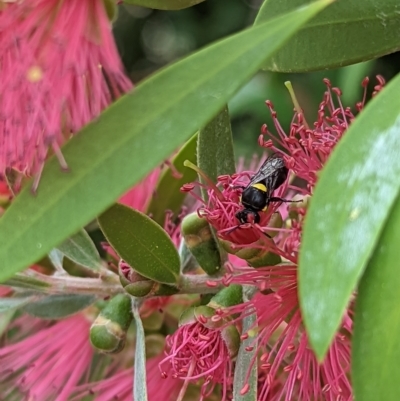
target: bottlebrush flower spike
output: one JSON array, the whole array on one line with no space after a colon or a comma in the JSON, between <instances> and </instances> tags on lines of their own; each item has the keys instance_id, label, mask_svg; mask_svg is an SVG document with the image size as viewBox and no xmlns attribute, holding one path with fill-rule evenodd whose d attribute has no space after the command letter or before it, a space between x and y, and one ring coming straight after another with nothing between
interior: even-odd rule
<instances>
[{"instance_id":1,"label":"bottlebrush flower spike","mask_svg":"<svg viewBox=\"0 0 400 401\"><path fill-rule=\"evenodd\" d=\"M114 374L98 382L85 384L78 387L74 393L73 401L85 400L85 396L95 396L95 401L108 401L112 400L125 401L132 401L133 369L127 369ZM170 401L176 401L181 383L173 377L161 379L159 373L158 366L162 358L162 354L153 358L149 358L146 362L146 371L148 398L149 401L157 401L161 400Z\"/></svg>"},{"instance_id":2,"label":"bottlebrush flower spike","mask_svg":"<svg viewBox=\"0 0 400 401\"><path fill-rule=\"evenodd\" d=\"M175 378L183 379L185 383L178 399L182 399L189 382L197 383L199 379L204 379L201 389L201 395L199 401L203 401L213 392L216 385L221 383L221 401L229 400L229 393L232 384L233 370L233 360L238 350L240 336L233 325L226 326L213 308L203 306L185 311L181 318L181 325L175 333L167 337L167 355L160 364L161 375L166 378L170 375Z\"/></svg>"},{"instance_id":3,"label":"bottlebrush flower spike","mask_svg":"<svg viewBox=\"0 0 400 401\"><path fill-rule=\"evenodd\" d=\"M320 105L317 121L312 128L305 121L301 110L297 105L293 121L287 134L281 126L271 102L267 101L278 135L277 139L264 125L259 140L259 144L281 155L290 169L299 177L306 181L303 186L282 185L274 196L289 198L296 197L303 199L301 203L273 205L262 216L259 224L249 224L249 228L231 231L234 224L236 211L241 208L240 199L235 189L238 177L245 180L246 175L223 176L218 179L219 188L206 185L210 199L207 205L200 208L198 212L216 228L220 239L231 241L236 248L250 249L256 246L281 256L284 262L278 265L266 264L257 268L232 266L226 274L226 282L256 287L259 291L248 303L230 307L218 316L222 319L239 315L235 323L240 324L247 310L255 310L257 318L253 328L242 334L242 338L254 337L255 354L262 356L253 360L259 367L258 401L320 400L335 401L352 401L353 395L350 378L353 301L342 319L342 324L331 345L325 360L320 365L310 348L302 320L298 297L298 261L304 218L307 212L308 199L311 195L319 174L337 143L345 133L355 117L350 108L344 108L340 99L341 91L325 79L327 90ZM272 213L278 209L284 220L283 226L270 227ZM362 83L364 90L363 100L356 105L356 111L361 111L366 103L367 78ZM378 75L374 95L384 87L384 79ZM267 240L262 234L272 230L277 234ZM249 383L242 388L243 395L249 390ZM248 172L247 182L256 172ZM279 142L276 147L273 140ZM271 137L265 141L264 136Z\"/></svg>"},{"instance_id":4,"label":"bottlebrush flower spike","mask_svg":"<svg viewBox=\"0 0 400 401\"><path fill-rule=\"evenodd\" d=\"M297 107L288 134L281 126L272 102L268 100L266 104L270 111L278 137L270 132L267 125L263 125L259 139L259 146L271 149L284 157L287 167L293 170L296 175L306 181L309 189L315 186L317 179L317 174L325 164L333 149L344 134L355 117L350 107L344 107L341 101L341 89L334 87L328 79L323 79L327 89L319 106L317 120L311 128L305 120L302 110ZM365 78L362 82L364 93L362 101L356 104L356 109L359 113L364 107L366 102L366 93L369 79ZM374 88L373 97L386 85L383 77L378 75L376 78L378 83ZM264 140L265 135L270 139Z\"/></svg>"},{"instance_id":5,"label":"bottlebrush flower spike","mask_svg":"<svg viewBox=\"0 0 400 401\"><path fill-rule=\"evenodd\" d=\"M260 291L249 303L249 309L255 310L257 318L256 328L257 334L255 345L261 356L258 364L260 372L258 390L258 401L280 400L287 401L292 400L307 401L311 400L348 401L352 400L352 390L349 377L350 373L350 363L352 324L352 304L344 317L340 331L334 338L326 358L323 363L319 363L311 350L302 321L297 293L297 266L292 264L279 265L245 271L241 268L241 274L231 281L243 284L252 284L257 283ZM243 312L243 304L231 308L226 312L230 317L234 314Z\"/></svg>"},{"instance_id":6,"label":"bottlebrush flower spike","mask_svg":"<svg viewBox=\"0 0 400 401\"><path fill-rule=\"evenodd\" d=\"M0 350L0 393L5 397L9 396L14 399L22 399L20 395L25 394L27 400L47 400L68 401L73 389L85 376L91 364L93 351L88 341L88 335L90 324L83 315L77 315L61 321L51 326L40 329L34 334L18 342L4 346ZM30 317L24 317L25 322L31 324ZM31 327L27 326L23 331L29 331Z\"/></svg>"},{"instance_id":7,"label":"bottlebrush flower spike","mask_svg":"<svg viewBox=\"0 0 400 401\"><path fill-rule=\"evenodd\" d=\"M181 189L181 191L190 193L203 204L198 210L199 216L205 218L217 231L219 237L223 240L238 244L245 245L254 243L258 241L263 245L269 242L268 236L273 236L268 230L274 230L273 226L278 219L271 219L280 206L276 203L271 203L266 212L260 212L260 222L256 224L240 224L235 214L244 208L240 203L240 197L242 192L242 188L249 182L250 177L254 175L254 171L242 171L231 176L225 175L218 177L218 181L215 186L208 177L207 181L207 185L197 183L185 184ZM208 200L207 204L192 191L196 185L203 186L206 188L208 195ZM273 192L274 196L281 197L287 186L286 182ZM271 220L272 227L266 227ZM198 167L194 166L197 172ZM261 164L255 170L257 171Z\"/></svg>"},{"instance_id":8,"label":"bottlebrush flower spike","mask_svg":"<svg viewBox=\"0 0 400 401\"><path fill-rule=\"evenodd\" d=\"M62 155L60 148L62 144L85 125L98 116L109 104L131 88L131 83L125 75L112 37L110 24L102 1L94 0L70 0L66 1L52 0L25 0L2 4L0 17L0 174L5 175L9 169L14 169L23 175L35 176L33 191L37 187L43 166L50 149L55 153L63 169L67 169L67 164Z\"/></svg>"}]
</instances>

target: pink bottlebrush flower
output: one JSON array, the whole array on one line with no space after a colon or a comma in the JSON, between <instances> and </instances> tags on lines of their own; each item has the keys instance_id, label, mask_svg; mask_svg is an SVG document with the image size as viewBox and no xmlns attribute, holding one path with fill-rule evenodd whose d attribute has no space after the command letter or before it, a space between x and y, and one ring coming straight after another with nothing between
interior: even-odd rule
<instances>
[{"instance_id":1,"label":"pink bottlebrush flower","mask_svg":"<svg viewBox=\"0 0 400 401\"><path fill-rule=\"evenodd\" d=\"M35 333L15 343L6 345L0 349L0 387L2 396L19 396L16 394L25 395L28 400L55 400L59 401L68 400L74 387L84 378L87 373L91 363L93 351L88 340L88 335L90 324L82 315L76 315L39 330Z\"/></svg>"},{"instance_id":2,"label":"pink bottlebrush flower","mask_svg":"<svg viewBox=\"0 0 400 401\"><path fill-rule=\"evenodd\" d=\"M165 378L171 376L186 381L181 391L179 400L182 398L189 383L198 383L202 378L201 393L199 401L203 401L207 397L214 391L216 385L221 384L221 401L226 401L230 399L229 392L231 389L233 374L233 352L228 348L229 336L223 335L221 329L207 327L207 318L201 314L195 322L183 324L177 329L175 333L167 337L166 349L167 347L166 356L160 364L161 375Z\"/></svg>"},{"instance_id":3,"label":"pink bottlebrush flower","mask_svg":"<svg viewBox=\"0 0 400 401\"><path fill-rule=\"evenodd\" d=\"M77 387L73 400L77 401L82 399L87 395L94 395L96 401L107 401L111 400L126 401L132 401L133 385L133 369L127 369L114 374L110 377L95 383L90 383ZM147 359L146 364L147 388L149 401L157 401L161 399L167 401L175 401L180 387L180 382L173 378L169 378L161 379L159 373L158 366L162 358L162 355Z\"/></svg>"},{"instance_id":4,"label":"pink bottlebrush flower","mask_svg":"<svg viewBox=\"0 0 400 401\"><path fill-rule=\"evenodd\" d=\"M113 101L133 87L125 75L112 37L111 26L102 1L94 0L70 0L66 1L50 0L25 0L2 4L0 15L0 174L4 175L9 169L13 169L25 175L35 175L34 190L37 186L44 163L50 148L56 154L63 169L68 167L62 155L60 148L65 141L96 117Z\"/></svg>"},{"instance_id":5,"label":"pink bottlebrush flower","mask_svg":"<svg viewBox=\"0 0 400 401\"><path fill-rule=\"evenodd\" d=\"M267 127L263 126L259 140L260 145L271 149L283 157L287 166L299 177L306 181L306 186L298 187L288 183L282 185L274 196L285 197L297 195L304 199L301 204L281 205L272 204L265 213L260 211L261 221L257 224L248 224L232 231L237 224L236 211L243 209L236 187L248 176L247 181L255 174L249 172L228 177L219 177L217 186L211 183L207 187L210 201L198 211L203 216L215 227L220 238L232 242L236 248L250 248L259 247L281 256L286 261L282 264L255 268L247 267L231 267L226 275L231 283L258 287L259 293L247 303L225 309L221 317L229 317L240 314L236 321L238 325L248 311L257 311L257 321L254 328L257 332L256 343L258 360L252 361L260 366L258 401L287 401L295 399L301 401L318 400L349 401L353 398L350 380L351 337L352 333L352 304L348 309L343 319L341 327L333 342L323 363L319 364L309 346L300 311L297 290L297 265L304 218L307 212L307 197L311 195L320 171L326 162L335 146L355 118L350 108L344 108L340 100L341 90L332 87L326 79L327 90L320 105L317 121L311 129L305 121L301 110L296 110L288 135L281 127L271 102L267 101L278 135L279 148L275 146L273 140L264 141L264 134L274 138ZM278 209L285 218L284 226L270 227L273 214ZM364 98L356 107L359 112L365 106L367 78L363 82ZM374 94L380 91L385 83L379 75ZM264 234L272 231L277 235L266 240ZM333 94L336 95L338 106L334 103ZM249 389L246 385L243 392ZM188 185L187 190L193 189Z\"/></svg>"},{"instance_id":6,"label":"pink bottlebrush flower","mask_svg":"<svg viewBox=\"0 0 400 401\"><path fill-rule=\"evenodd\" d=\"M265 101L270 110L278 138L269 131L267 125L262 126L259 141L260 146L271 149L284 157L287 165L297 176L305 180L310 191L317 181L317 174L325 164L335 146L344 134L355 117L350 107L344 107L341 101L341 89L332 86L328 79L324 79L327 90L319 107L317 120L312 127L309 127L301 110L296 110L288 133L283 129L278 120L276 112L271 101ZM364 108L366 101L366 93L369 79L365 78L362 82L364 93L362 101L356 104L357 113ZM377 76L378 83L374 88L373 97L383 88L385 81L382 76ZM270 140L264 141L264 136L268 136ZM279 147L273 143L278 142Z\"/></svg>"},{"instance_id":7,"label":"pink bottlebrush flower","mask_svg":"<svg viewBox=\"0 0 400 401\"><path fill-rule=\"evenodd\" d=\"M218 177L218 181L216 185L210 182L205 186L208 194L208 200L207 204L192 191L198 183L185 184L180 191L189 192L203 205L198 210L199 216L206 218L211 225L215 227L221 239L240 245L251 244L259 240L264 241L266 237L262 230L254 230L254 226L261 227L265 227L279 207L278 203L271 203L266 212L259 212L261 221L257 224L240 224L236 216L237 212L243 210L243 206L240 203L240 197L242 192L242 188L248 184L250 178L254 175L254 171L245 170L230 176L226 175ZM273 196L281 197L287 187L287 183L285 183L273 193ZM262 163L253 159L252 166L256 172ZM239 168L243 168L242 162Z\"/></svg>"},{"instance_id":8,"label":"pink bottlebrush flower","mask_svg":"<svg viewBox=\"0 0 400 401\"><path fill-rule=\"evenodd\" d=\"M333 87L327 78L324 82L328 88L318 110L318 119L311 130L305 121L301 110L296 110L288 135L281 126L271 101L266 102L271 111L275 127L279 135L278 139L270 133L266 125L262 126L259 144L265 148L269 148L284 158L287 167L307 182L307 188L289 185L289 179L274 192L272 196L285 198L288 191L292 196L297 193L302 197L312 194L312 189L315 185L318 173L326 162L330 154L355 117L350 108L344 108L340 100L341 90ZM286 215L286 205L271 203L266 212L259 212L261 220L258 224L240 224L235 214L244 208L240 203L241 187L245 186L258 169L253 171L245 171L229 176L220 176L216 185L209 183L205 186L208 192L209 200L207 204L199 208L198 213L209 221L216 229L220 238L231 242L239 247L253 246L256 241L260 242L259 246L269 246L272 250L278 252L264 234L273 231L283 232L281 228L268 227L274 214L278 210ZM370 79L366 78L362 83L364 90L363 100L355 105L358 111L362 110L366 101L366 88ZM377 76L378 83L375 87L374 96L383 88L385 82L382 76ZM181 190L191 193L198 198L192 191L196 184L186 184ZM277 140L283 150L275 146L272 139L264 141L265 134ZM338 106L335 106L333 94L336 95Z\"/></svg>"},{"instance_id":9,"label":"pink bottlebrush flower","mask_svg":"<svg viewBox=\"0 0 400 401\"><path fill-rule=\"evenodd\" d=\"M283 264L264 268L241 270L241 274L231 281L239 283L253 285L256 281L260 289L259 293L247 304L247 308L256 312L257 318L257 348L261 356L259 362L260 377L264 379L259 382L258 395L258 401L287 401L295 399L300 401L317 400L338 401L348 401L352 399L352 390L350 382L350 358L352 327L351 308L346 314L343 320L341 329L334 339L323 363L319 364L310 348L301 317L297 292L297 265ZM229 314L243 313L243 304L229 309Z\"/></svg>"}]
</instances>

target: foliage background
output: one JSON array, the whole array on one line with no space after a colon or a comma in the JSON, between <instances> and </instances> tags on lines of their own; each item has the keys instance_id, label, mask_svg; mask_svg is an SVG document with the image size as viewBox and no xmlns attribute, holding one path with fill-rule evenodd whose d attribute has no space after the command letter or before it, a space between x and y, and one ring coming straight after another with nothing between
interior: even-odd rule
<instances>
[{"instance_id":1,"label":"foliage background","mask_svg":"<svg viewBox=\"0 0 400 401\"><path fill-rule=\"evenodd\" d=\"M263 0L229 0L229 6L227 0L208 0L189 8L175 11L154 10L138 6L123 4L118 7L118 16L114 23L113 31L122 60L132 80L136 84L165 65L189 54L209 44L252 25ZM367 75L372 77L379 73L388 81L400 71L400 51L374 60L337 69L297 74L291 74L261 71L237 93L229 103L229 108L234 139L235 153L236 157L244 156L248 157L261 150L257 145L257 139L262 123L273 123L263 101L269 99L273 102L283 126L288 127L292 118L292 103L284 85L287 80L292 81L294 88L307 117L312 121L325 88L322 82L322 78L329 78L336 87L345 88L343 95L345 105L352 106L358 101L362 93L361 80Z\"/></svg>"}]
</instances>

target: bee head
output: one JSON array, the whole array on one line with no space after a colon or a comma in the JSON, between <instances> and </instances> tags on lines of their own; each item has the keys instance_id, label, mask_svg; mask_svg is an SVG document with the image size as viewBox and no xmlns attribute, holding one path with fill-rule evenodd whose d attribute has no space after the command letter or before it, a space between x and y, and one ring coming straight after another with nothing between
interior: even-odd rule
<instances>
[{"instance_id":1,"label":"bee head","mask_svg":"<svg viewBox=\"0 0 400 401\"><path fill-rule=\"evenodd\" d=\"M252 223L257 224L260 222L260 217L257 211L247 208L244 209L236 213L236 218L239 220L240 224Z\"/></svg>"}]
</instances>

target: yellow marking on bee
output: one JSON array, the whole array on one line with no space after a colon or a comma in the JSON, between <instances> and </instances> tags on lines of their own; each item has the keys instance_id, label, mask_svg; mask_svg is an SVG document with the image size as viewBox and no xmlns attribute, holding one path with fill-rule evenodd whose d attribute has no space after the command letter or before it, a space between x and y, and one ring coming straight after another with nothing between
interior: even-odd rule
<instances>
[{"instance_id":1,"label":"yellow marking on bee","mask_svg":"<svg viewBox=\"0 0 400 401\"><path fill-rule=\"evenodd\" d=\"M268 208L268 206L266 206L260 211L266 212Z\"/></svg>"},{"instance_id":2,"label":"yellow marking on bee","mask_svg":"<svg viewBox=\"0 0 400 401\"><path fill-rule=\"evenodd\" d=\"M267 192L267 189L265 185L261 183L258 183L254 184L251 186L263 192Z\"/></svg>"}]
</instances>

